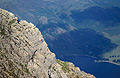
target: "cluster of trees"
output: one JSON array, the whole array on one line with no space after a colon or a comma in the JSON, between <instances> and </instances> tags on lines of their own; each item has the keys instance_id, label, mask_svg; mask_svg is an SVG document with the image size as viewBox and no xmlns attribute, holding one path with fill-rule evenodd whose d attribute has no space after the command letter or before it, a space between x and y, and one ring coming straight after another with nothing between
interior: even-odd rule
<instances>
[{"instance_id":1,"label":"cluster of trees","mask_svg":"<svg viewBox=\"0 0 120 78\"><path fill-rule=\"evenodd\" d=\"M113 62L118 63L120 63L120 59L116 60L113 60Z\"/></svg>"},{"instance_id":2,"label":"cluster of trees","mask_svg":"<svg viewBox=\"0 0 120 78\"><path fill-rule=\"evenodd\" d=\"M111 55L113 56L109 56L109 58L118 57L120 57L120 55Z\"/></svg>"}]
</instances>

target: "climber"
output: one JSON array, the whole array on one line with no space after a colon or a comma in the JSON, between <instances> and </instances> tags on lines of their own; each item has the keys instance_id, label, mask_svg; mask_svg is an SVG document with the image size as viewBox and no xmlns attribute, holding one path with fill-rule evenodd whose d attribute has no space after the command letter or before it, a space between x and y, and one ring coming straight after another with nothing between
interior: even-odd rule
<instances>
[{"instance_id":1,"label":"climber","mask_svg":"<svg viewBox=\"0 0 120 78\"><path fill-rule=\"evenodd\" d=\"M43 39L41 39L41 42L43 42Z\"/></svg>"},{"instance_id":2,"label":"climber","mask_svg":"<svg viewBox=\"0 0 120 78\"><path fill-rule=\"evenodd\" d=\"M19 18L17 21L19 25L20 23L18 22L20 22Z\"/></svg>"}]
</instances>

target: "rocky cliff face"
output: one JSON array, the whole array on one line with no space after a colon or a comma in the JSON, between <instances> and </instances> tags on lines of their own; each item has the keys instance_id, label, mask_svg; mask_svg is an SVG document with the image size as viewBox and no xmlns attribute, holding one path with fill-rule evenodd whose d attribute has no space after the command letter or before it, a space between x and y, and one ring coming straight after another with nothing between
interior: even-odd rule
<instances>
[{"instance_id":1,"label":"rocky cliff face","mask_svg":"<svg viewBox=\"0 0 120 78\"><path fill-rule=\"evenodd\" d=\"M65 62L58 60L56 60L55 54L51 52L47 46L46 42L43 39L43 42L40 40L44 38L43 37L41 34L41 32L31 23L26 22L28 21L21 20L19 23L17 20L18 18L14 16L14 14L2 9L0 9L0 78L95 78L94 76L86 73L82 71L80 71L80 69L76 67L71 63L69 62Z\"/></svg>"}]
</instances>

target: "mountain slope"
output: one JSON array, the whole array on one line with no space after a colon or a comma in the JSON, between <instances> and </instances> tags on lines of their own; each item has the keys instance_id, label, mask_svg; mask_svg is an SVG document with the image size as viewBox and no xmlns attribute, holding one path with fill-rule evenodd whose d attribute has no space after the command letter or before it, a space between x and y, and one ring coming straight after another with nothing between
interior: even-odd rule
<instances>
[{"instance_id":1,"label":"mountain slope","mask_svg":"<svg viewBox=\"0 0 120 78\"><path fill-rule=\"evenodd\" d=\"M120 36L119 32L120 26L120 1L118 0L103 0L105 1L97 0L35 0L37 1L31 0L8 0L0 0L0 8L2 8L12 12L20 19L24 19L35 24L39 29L43 35L47 43L51 40L55 39L59 37L59 39L61 34L65 34L68 32L74 31L76 29L86 28L94 30L97 32L101 33L102 35L103 36L111 40L111 42L119 46L116 48L112 48L111 47L112 51L107 52L104 54L103 54L102 58L106 58L108 60L113 62L118 61L115 63L120 63L120 62L118 62L120 59L119 57L111 57L114 56L119 56L120 54L119 49L120 51ZM48 44L48 45L52 47L50 44ZM86 46L85 44L84 48ZM56 51L55 51L56 53L58 52ZM59 46L58 48L60 49ZM83 50L85 49L80 49ZM96 44L95 46L97 46Z\"/></svg>"},{"instance_id":2,"label":"mountain slope","mask_svg":"<svg viewBox=\"0 0 120 78\"><path fill-rule=\"evenodd\" d=\"M47 41L52 52L55 52L58 58L65 57L65 56L78 55L78 56L81 55L86 55L96 57L98 60L98 58L100 59L102 55L103 54L109 51L111 51L117 47L117 45L111 42L110 39L107 38L92 30L88 29L78 29L80 30L76 30L66 33L62 34L58 37L55 37L57 38L51 41L49 41L51 40Z\"/></svg>"},{"instance_id":3,"label":"mountain slope","mask_svg":"<svg viewBox=\"0 0 120 78\"><path fill-rule=\"evenodd\" d=\"M2 9L0 9L0 77L3 78L72 78L92 78L90 77L94 78L94 76L85 73L81 71L80 70L79 68L75 67L74 66L72 63L60 61L61 60L56 60L55 54L50 51L45 41L42 42L41 39L43 39L43 38L40 31L31 23L26 22L28 21L21 20L18 24L17 19L18 18L14 16L14 14Z\"/></svg>"}]
</instances>

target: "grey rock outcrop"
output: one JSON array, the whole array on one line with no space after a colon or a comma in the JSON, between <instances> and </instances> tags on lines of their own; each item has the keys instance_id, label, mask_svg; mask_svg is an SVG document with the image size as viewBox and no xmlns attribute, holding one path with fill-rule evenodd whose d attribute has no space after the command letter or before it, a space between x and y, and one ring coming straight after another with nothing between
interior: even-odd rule
<instances>
[{"instance_id":1,"label":"grey rock outcrop","mask_svg":"<svg viewBox=\"0 0 120 78\"><path fill-rule=\"evenodd\" d=\"M18 23L17 20L18 18L14 16L14 14L2 9L0 9L0 78L95 78L94 76L86 73L82 71L79 70L81 69L74 67L75 66L71 63L65 62L58 60L56 60L55 54L51 52L47 46L46 42L44 40L43 36L42 36L40 31L31 23L26 22L28 21L22 20ZM43 39L43 42L40 40Z\"/></svg>"}]
</instances>

